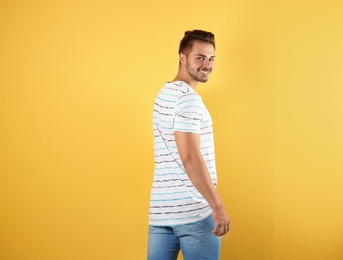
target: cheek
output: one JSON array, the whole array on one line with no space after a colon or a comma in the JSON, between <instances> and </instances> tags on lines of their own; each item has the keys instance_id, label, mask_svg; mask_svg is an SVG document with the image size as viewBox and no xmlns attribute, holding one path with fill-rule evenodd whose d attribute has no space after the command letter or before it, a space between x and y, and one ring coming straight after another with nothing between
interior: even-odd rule
<instances>
[{"instance_id":1,"label":"cheek","mask_svg":"<svg viewBox=\"0 0 343 260\"><path fill-rule=\"evenodd\" d=\"M193 66L200 67L202 66L202 61L196 60L193 62Z\"/></svg>"}]
</instances>

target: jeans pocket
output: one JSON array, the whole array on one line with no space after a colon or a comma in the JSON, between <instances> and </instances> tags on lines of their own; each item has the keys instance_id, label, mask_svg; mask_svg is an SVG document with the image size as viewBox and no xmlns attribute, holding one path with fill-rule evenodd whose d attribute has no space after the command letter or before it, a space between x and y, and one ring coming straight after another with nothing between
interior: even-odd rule
<instances>
[{"instance_id":1,"label":"jeans pocket","mask_svg":"<svg viewBox=\"0 0 343 260\"><path fill-rule=\"evenodd\" d=\"M183 229L187 232L196 232L202 230L204 230L206 228L206 224L204 220L203 220L201 221L200 221L193 223L183 225L182 229Z\"/></svg>"},{"instance_id":2,"label":"jeans pocket","mask_svg":"<svg viewBox=\"0 0 343 260\"><path fill-rule=\"evenodd\" d=\"M172 228L167 226L155 226L149 225L148 233L153 234L173 234L174 232Z\"/></svg>"},{"instance_id":3,"label":"jeans pocket","mask_svg":"<svg viewBox=\"0 0 343 260\"><path fill-rule=\"evenodd\" d=\"M153 226L149 225L148 233L155 233L158 228L157 228Z\"/></svg>"}]
</instances>

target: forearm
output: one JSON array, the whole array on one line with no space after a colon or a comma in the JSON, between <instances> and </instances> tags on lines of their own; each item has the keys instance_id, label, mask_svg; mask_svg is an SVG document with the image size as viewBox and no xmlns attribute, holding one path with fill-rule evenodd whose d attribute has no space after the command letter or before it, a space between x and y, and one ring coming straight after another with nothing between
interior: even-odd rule
<instances>
[{"instance_id":1,"label":"forearm","mask_svg":"<svg viewBox=\"0 0 343 260\"><path fill-rule=\"evenodd\" d=\"M221 209L223 206L220 198L212 182L206 163L201 155L195 155L188 159L183 162L186 172L188 176L192 183L195 187L210 205L212 209Z\"/></svg>"}]
</instances>

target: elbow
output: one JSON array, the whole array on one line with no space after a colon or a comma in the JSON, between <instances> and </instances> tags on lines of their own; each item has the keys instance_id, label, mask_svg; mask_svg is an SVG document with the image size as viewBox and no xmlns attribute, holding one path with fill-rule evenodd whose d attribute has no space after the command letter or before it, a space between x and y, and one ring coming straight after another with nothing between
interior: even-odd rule
<instances>
[{"instance_id":1,"label":"elbow","mask_svg":"<svg viewBox=\"0 0 343 260\"><path fill-rule=\"evenodd\" d=\"M202 157L200 153L196 153L198 154L188 154L180 157L183 165L185 168L186 169L188 168L192 168L197 165L202 161Z\"/></svg>"}]
</instances>

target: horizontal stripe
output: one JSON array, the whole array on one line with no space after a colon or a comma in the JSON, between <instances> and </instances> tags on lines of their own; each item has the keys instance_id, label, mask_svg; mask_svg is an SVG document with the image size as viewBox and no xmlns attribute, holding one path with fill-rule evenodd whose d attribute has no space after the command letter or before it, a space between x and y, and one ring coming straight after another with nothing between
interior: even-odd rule
<instances>
[{"instance_id":1,"label":"horizontal stripe","mask_svg":"<svg viewBox=\"0 0 343 260\"><path fill-rule=\"evenodd\" d=\"M152 212L149 214L155 215L160 214L158 215L167 214L165 215L172 214L179 214L189 212L193 212L199 210L201 210L209 207L208 206L207 204L206 206L198 208L199 209L193 210L195 209L189 210L178 211L172 212L162 212L164 213L160 212L156 213Z\"/></svg>"},{"instance_id":2,"label":"horizontal stripe","mask_svg":"<svg viewBox=\"0 0 343 260\"><path fill-rule=\"evenodd\" d=\"M182 197L180 198L166 199L154 200L152 199L149 201L154 202L161 202L176 201L180 200L184 201L188 199L194 199L194 197ZM203 197L197 197L200 199Z\"/></svg>"},{"instance_id":3,"label":"horizontal stripe","mask_svg":"<svg viewBox=\"0 0 343 260\"><path fill-rule=\"evenodd\" d=\"M171 205L155 206L151 206L149 207L153 209L156 208L170 208L181 207L185 207L195 205L201 203L203 202L201 202L197 201L199 202L184 204Z\"/></svg>"}]
</instances>

